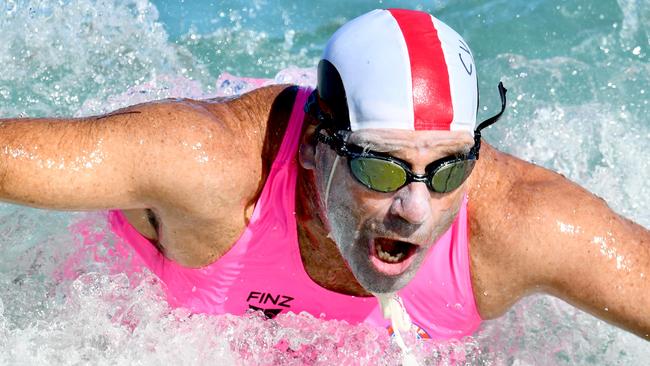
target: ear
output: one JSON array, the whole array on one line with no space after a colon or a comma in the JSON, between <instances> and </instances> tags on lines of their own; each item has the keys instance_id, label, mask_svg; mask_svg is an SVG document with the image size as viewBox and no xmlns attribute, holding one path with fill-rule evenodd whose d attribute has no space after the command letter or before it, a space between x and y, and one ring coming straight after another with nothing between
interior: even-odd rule
<instances>
[{"instance_id":1,"label":"ear","mask_svg":"<svg viewBox=\"0 0 650 366\"><path fill-rule=\"evenodd\" d=\"M304 127L302 137L301 137L298 155L300 165L305 169L311 170L315 169L315 165L316 159L315 155L316 153L316 139L314 138L314 134L317 126L311 123L307 123Z\"/></svg>"}]
</instances>

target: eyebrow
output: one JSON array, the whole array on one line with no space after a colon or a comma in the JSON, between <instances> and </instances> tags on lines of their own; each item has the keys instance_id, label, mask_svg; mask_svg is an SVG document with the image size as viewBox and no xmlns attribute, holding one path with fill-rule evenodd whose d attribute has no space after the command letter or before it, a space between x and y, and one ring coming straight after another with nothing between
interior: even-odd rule
<instances>
[{"instance_id":1,"label":"eyebrow","mask_svg":"<svg viewBox=\"0 0 650 366\"><path fill-rule=\"evenodd\" d=\"M350 142L353 144L363 148L365 150L370 150L378 152L384 152L386 153L398 150L403 147L396 144L386 143L387 142L380 143L376 143L371 141L365 140L359 140L361 141L356 141Z\"/></svg>"},{"instance_id":2,"label":"eyebrow","mask_svg":"<svg viewBox=\"0 0 650 366\"><path fill-rule=\"evenodd\" d=\"M365 150L370 150L378 152L391 152L403 148L403 146L385 141L380 142L376 142L364 136L354 135L354 138L352 135L348 135L345 142L361 147Z\"/></svg>"},{"instance_id":3,"label":"eyebrow","mask_svg":"<svg viewBox=\"0 0 650 366\"><path fill-rule=\"evenodd\" d=\"M375 142L371 140L360 138L359 141L354 141L349 143L359 146L365 150L368 150L384 153L388 153L402 149L404 145L395 144L388 142ZM435 149L439 150L444 155L455 155L468 154L474 144L465 143L461 145L457 144L442 144Z\"/></svg>"},{"instance_id":4,"label":"eyebrow","mask_svg":"<svg viewBox=\"0 0 650 366\"><path fill-rule=\"evenodd\" d=\"M455 155L468 154L470 151L473 145L467 144L464 144L460 145L446 145L442 147L441 148L441 149L444 153L444 155Z\"/></svg>"}]
</instances>

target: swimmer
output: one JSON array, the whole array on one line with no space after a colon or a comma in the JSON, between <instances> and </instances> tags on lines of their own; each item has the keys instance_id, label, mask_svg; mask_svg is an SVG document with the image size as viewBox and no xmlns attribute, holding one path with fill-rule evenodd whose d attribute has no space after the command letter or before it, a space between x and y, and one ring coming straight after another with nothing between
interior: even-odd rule
<instances>
[{"instance_id":1,"label":"swimmer","mask_svg":"<svg viewBox=\"0 0 650 366\"><path fill-rule=\"evenodd\" d=\"M414 329L421 338L451 339L473 334L483 320L498 317L522 297L534 292L547 292L646 339L650 338L650 231L614 213L605 202L560 175L498 151L480 137L483 130L496 123L505 111L507 92L502 84L484 92L499 93L501 102L498 114L480 123L476 119L478 100L477 70L468 44L451 28L425 12L393 9L372 11L345 24L330 38L318 67L318 85L314 91L289 85L266 86L236 98L203 100L171 99L132 106L106 115L72 119L61 118L1 119L0 124L0 200L56 210L108 210L111 229L129 242L148 267L164 282L170 304L199 313L242 314L252 309L273 317L281 313L306 311L316 316L390 327L373 294L394 309L405 308ZM385 313L395 319L403 319L392 310Z\"/></svg>"}]
</instances>

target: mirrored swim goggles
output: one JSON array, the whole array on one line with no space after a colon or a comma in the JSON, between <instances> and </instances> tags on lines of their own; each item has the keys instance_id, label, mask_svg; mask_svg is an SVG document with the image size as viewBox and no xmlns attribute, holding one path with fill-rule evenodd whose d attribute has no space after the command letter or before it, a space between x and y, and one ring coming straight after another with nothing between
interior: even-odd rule
<instances>
[{"instance_id":1,"label":"mirrored swim goggles","mask_svg":"<svg viewBox=\"0 0 650 366\"><path fill-rule=\"evenodd\" d=\"M407 162L384 153L369 150L345 141L345 131L333 131L330 126L334 126L333 120L324 114L318 107L315 91L310 97L304 110L317 119L319 124L315 132L315 138L320 142L332 148L339 156L347 158L349 169L357 181L369 189L380 192L394 192L413 182L423 182L432 192L443 193L450 192L460 187L472 171L479 156L481 140L481 130L497 122L505 110L507 90L500 81L498 87L501 100L501 111L494 116L480 123L474 131L474 144L467 154L448 156L428 164L423 175L414 173Z\"/></svg>"}]
</instances>

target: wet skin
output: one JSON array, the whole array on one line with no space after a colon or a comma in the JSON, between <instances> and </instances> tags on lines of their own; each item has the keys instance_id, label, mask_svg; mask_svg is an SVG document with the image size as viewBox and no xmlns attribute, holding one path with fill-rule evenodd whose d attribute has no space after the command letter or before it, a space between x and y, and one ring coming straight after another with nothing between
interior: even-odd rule
<instances>
[{"instance_id":1,"label":"wet skin","mask_svg":"<svg viewBox=\"0 0 650 366\"><path fill-rule=\"evenodd\" d=\"M424 251L450 226L465 193L468 199L472 287L480 314L485 319L497 317L527 293L545 291L648 339L650 331L650 231L612 212L602 200L559 175L495 150L484 141L475 171L461 188L446 194L431 193L423 183L413 183L393 193L378 193L361 186L350 174L345 159L336 160L330 148L313 142L314 123L307 118L301 139L296 208L300 248L305 268L312 279L323 287L346 294L368 295L368 290L392 290L404 285L413 274ZM167 100L130 107L104 116L75 119L0 119L0 198L5 201L38 207L66 210L123 209L132 224L170 259L189 267L200 267L216 261L232 246L246 226L282 138L295 95L295 87L275 86L254 91L239 98L207 100ZM468 149L472 141L468 133L435 131L376 131L354 132L349 141L383 151L410 163L414 172L421 174L429 163L451 153ZM384 275L372 265L368 253L373 239L382 237L407 241L418 247L410 266L397 275ZM325 204L325 188L333 167L331 190Z\"/></svg>"}]
</instances>

